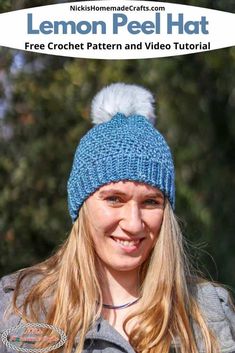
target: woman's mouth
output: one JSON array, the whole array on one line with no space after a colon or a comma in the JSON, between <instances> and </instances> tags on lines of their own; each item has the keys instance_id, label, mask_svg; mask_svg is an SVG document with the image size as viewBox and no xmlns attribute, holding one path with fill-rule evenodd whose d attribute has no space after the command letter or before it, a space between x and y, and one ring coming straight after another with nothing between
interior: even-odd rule
<instances>
[{"instance_id":1,"label":"woman's mouth","mask_svg":"<svg viewBox=\"0 0 235 353\"><path fill-rule=\"evenodd\" d=\"M128 252L130 252L134 251L138 249L143 239L138 239L132 240L134 239L129 240L117 238L115 237L111 237L118 245L119 246L124 250Z\"/></svg>"},{"instance_id":2,"label":"woman's mouth","mask_svg":"<svg viewBox=\"0 0 235 353\"><path fill-rule=\"evenodd\" d=\"M133 246L137 246L140 242L140 240L129 240L131 241L127 240L122 240L117 238L113 238L115 241L125 246L129 246L129 247Z\"/></svg>"}]
</instances>

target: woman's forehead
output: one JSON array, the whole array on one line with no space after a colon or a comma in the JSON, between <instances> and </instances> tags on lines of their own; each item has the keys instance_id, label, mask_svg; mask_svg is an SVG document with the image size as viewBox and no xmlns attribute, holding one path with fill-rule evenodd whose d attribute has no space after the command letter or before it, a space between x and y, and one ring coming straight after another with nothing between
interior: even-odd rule
<instances>
[{"instance_id":1,"label":"woman's forehead","mask_svg":"<svg viewBox=\"0 0 235 353\"><path fill-rule=\"evenodd\" d=\"M145 183L138 182L134 181L120 181L118 182L113 182L106 184L99 188L96 192L100 194L104 194L113 192L128 193L135 193L142 194L142 193L146 194L161 195L162 197L163 193L157 188L152 186Z\"/></svg>"}]
</instances>

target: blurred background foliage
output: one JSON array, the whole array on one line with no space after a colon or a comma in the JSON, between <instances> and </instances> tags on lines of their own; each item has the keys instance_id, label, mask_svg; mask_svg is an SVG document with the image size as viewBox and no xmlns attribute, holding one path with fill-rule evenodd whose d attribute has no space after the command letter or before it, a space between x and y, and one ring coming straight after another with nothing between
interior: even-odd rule
<instances>
[{"instance_id":1,"label":"blurred background foliage","mask_svg":"<svg viewBox=\"0 0 235 353\"><path fill-rule=\"evenodd\" d=\"M235 109L235 47L205 53L157 59L114 61L77 59L28 53L0 47L0 276L45 259L67 236L72 225L67 210L66 185L72 162L74 150L80 138L91 126L89 119L89 110L91 99L100 88L107 84L120 81L144 85L156 94L157 125L166 137L173 151L176 168L176 183L177 197L176 212L182 221L183 232L189 241L193 260L209 276L216 280L224 282L235 289L235 238L234 195L235 181L234 177ZM216 0L170 1L235 12L235 1ZM59 1L23 1L2 0L0 4L0 12L54 3Z\"/></svg>"}]
</instances>

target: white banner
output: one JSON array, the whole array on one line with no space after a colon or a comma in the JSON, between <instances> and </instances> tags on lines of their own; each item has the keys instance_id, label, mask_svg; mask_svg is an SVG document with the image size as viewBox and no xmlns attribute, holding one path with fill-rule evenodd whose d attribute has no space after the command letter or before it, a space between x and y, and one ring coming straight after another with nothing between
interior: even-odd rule
<instances>
[{"instance_id":1,"label":"white banner","mask_svg":"<svg viewBox=\"0 0 235 353\"><path fill-rule=\"evenodd\" d=\"M110 59L134 59L163 57L187 54L218 49L235 45L235 14L203 8L162 2L122 0L116 1L111 0L107 1L93 1L75 2L37 7L0 14L0 46L47 54L83 58Z\"/></svg>"}]
</instances>

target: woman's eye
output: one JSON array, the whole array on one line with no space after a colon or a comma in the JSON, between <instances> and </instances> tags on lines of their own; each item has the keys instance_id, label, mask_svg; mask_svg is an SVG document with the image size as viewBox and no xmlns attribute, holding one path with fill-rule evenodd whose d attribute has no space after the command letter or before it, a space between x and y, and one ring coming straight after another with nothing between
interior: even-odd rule
<instances>
[{"instance_id":1,"label":"woman's eye","mask_svg":"<svg viewBox=\"0 0 235 353\"><path fill-rule=\"evenodd\" d=\"M164 202L159 200L153 199L148 199L144 201L144 204L148 206L158 207L163 206Z\"/></svg>"},{"instance_id":2,"label":"woman's eye","mask_svg":"<svg viewBox=\"0 0 235 353\"><path fill-rule=\"evenodd\" d=\"M154 205L158 204L158 202L156 200L152 199L148 199L144 201L146 202L144 203Z\"/></svg>"},{"instance_id":3,"label":"woman's eye","mask_svg":"<svg viewBox=\"0 0 235 353\"><path fill-rule=\"evenodd\" d=\"M120 197L114 196L110 196L106 198L106 202L107 201L112 204L121 203L121 201Z\"/></svg>"}]
</instances>

